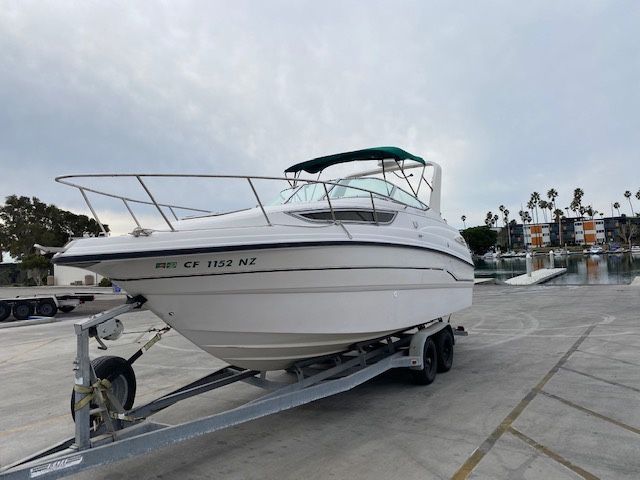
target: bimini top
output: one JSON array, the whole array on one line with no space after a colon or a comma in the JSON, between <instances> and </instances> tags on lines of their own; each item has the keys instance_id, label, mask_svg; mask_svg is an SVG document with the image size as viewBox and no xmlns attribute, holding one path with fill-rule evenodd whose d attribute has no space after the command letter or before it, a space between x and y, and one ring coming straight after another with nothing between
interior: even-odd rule
<instances>
[{"instance_id":1,"label":"bimini top","mask_svg":"<svg viewBox=\"0 0 640 480\"><path fill-rule=\"evenodd\" d=\"M314 174L319 172L330 166L337 164L357 161L374 160L384 160L389 159L398 161L407 160L412 160L426 166L426 164L423 158L411 154L399 148L390 146L371 148L349 152L335 154L317 158L296 164L286 169L284 173L297 173L303 170L308 173Z\"/></svg>"}]
</instances>

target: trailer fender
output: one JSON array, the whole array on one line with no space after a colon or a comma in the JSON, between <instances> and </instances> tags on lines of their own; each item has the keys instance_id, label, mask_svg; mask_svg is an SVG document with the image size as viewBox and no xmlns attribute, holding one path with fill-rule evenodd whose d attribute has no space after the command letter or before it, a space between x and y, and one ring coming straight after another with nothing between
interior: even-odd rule
<instances>
[{"instance_id":1,"label":"trailer fender","mask_svg":"<svg viewBox=\"0 0 640 480\"><path fill-rule=\"evenodd\" d=\"M409 348L410 366L409 368L413 370L423 370L423 352L426 341L430 337L435 337L438 333L446 328L451 328L449 324L441 321L432 324L422 329L418 330L412 337Z\"/></svg>"}]
</instances>

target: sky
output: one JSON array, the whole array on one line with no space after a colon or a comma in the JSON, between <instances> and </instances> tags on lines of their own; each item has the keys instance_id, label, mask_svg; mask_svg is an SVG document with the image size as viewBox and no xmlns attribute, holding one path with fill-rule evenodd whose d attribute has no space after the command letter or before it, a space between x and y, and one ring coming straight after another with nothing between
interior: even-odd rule
<instances>
[{"instance_id":1,"label":"sky","mask_svg":"<svg viewBox=\"0 0 640 480\"><path fill-rule=\"evenodd\" d=\"M443 215L450 224L462 227L461 215L467 215L466 225L482 224L487 211L506 205L513 219L534 190L544 194L552 187L559 191L558 207L569 205L574 187L585 190L584 203L610 215L612 202L621 202L621 213L630 213L623 191L640 189L640 1L351 1L53 2L1 0L0 17L0 196L28 195L79 213L89 213L78 191L53 182L55 176L74 173L199 173L279 176L288 165L318 156L374 146L395 145L443 165ZM210 210L235 206L239 197L251 199L246 184L215 188L201 182L186 182L186 192L170 199L186 202L195 199ZM99 216L117 232L131 230L123 205L95 200ZM117 190L136 186L119 182Z\"/></svg>"}]
</instances>

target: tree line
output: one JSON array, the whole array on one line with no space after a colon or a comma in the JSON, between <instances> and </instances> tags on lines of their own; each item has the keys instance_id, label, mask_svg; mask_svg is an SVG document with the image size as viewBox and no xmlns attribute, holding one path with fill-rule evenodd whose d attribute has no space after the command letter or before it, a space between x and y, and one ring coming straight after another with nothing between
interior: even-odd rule
<instances>
[{"instance_id":1,"label":"tree line","mask_svg":"<svg viewBox=\"0 0 640 480\"><path fill-rule=\"evenodd\" d=\"M526 205L526 209L522 209L517 213L522 223L540 223L540 215L545 223L552 222L560 222L562 217L569 217L569 212L573 212L574 218L582 218L589 217L593 219L596 215L604 216L605 212L597 210L590 204L583 204L584 192L582 188L578 187L573 190L572 200L564 209L558 208L556 199L559 195L555 188L549 189L546 194L546 199L537 191L532 192ZM517 224L515 219L509 219L510 211L503 205L499 206L500 215L491 211L487 211L484 221L485 225L491 227L497 227L501 217L505 226ZM634 196L630 190L626 190L622 195L628 201L632 216L640 215L640 213L636 214L632 200L633 196L640 202L640 187ZM615 209L620 217L620 202L616 201L611 204L612 209ZM467 216L462 214L461 219L465 229Z\"/></svg>"},{"instance_id":2,"label":"tree line","mask_svg":"<svg viewBox=\"0 0 640 480\"><path fill-rule=\"evenodd\" d=\"M101 231L99 224L92 218L61 209L51 204L47 204L34 197L11 195L6 198L4 203L0 208L0 255L6 251L19 262L20 266L35 283L40 284L42 278L51 268L50 259L37 253L34 244L58 247L63 246L73 237L98 236Z\"/></svg>"}]
</instances>

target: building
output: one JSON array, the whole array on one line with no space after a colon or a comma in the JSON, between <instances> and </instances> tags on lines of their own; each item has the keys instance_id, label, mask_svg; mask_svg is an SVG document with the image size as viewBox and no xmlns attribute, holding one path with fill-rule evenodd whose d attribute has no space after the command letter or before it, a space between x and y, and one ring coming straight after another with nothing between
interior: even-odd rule
<instances>
[{"instance_id":1,"label":"building","mask_svg":"<svg viewBox=\"0 0 640 480\"><path fill-rule=\"evenodd\" d=\"M550 229L549 224L530 224L524 226L523 233L524 231L524 241L525 247L543 247L549 245L551 240L550 237Z\"/></svg>"},{"instance_id":2,"label":"building","mask_svg":"<svg viewBox=\"0 0 640 480\"><path fill-rule=\"evenodd\" d=\"M634 243L640 243L640 216L630 217L624 215L617 217L607 217L598 219L570 218L562 217L560 224L556 222L541 224L510 224L511 248L527 248L539 246L574 245L591 245L595 243L601 244L605 243L610 244L616 243L624 244L629 242L621 233L630 224L635 225L637 232L633 238Z\"/></svg>"},{"instance_id":3,"label":"building","mask_svg":"<svg viewBox=\"0 0 640 480\"><path fill-rule=\"evenodd\" d=\"M85 285L98 285L102 279L102 276L91 271L75 267L59 265L54 265L54 281L56 286Z\"/></svg>"},{"instance_id":4,"label":"building","mask_svg":"<svg viewBox=\"0 0 640 480\"><path fill-rule=\"evenodd\" d=\"M574 232L575 243L579 245L592 245L605 243L606 237L605 233L604 220L602 219L590 220L576 220L574 223Z\"/></svg>"}]
</instances>

